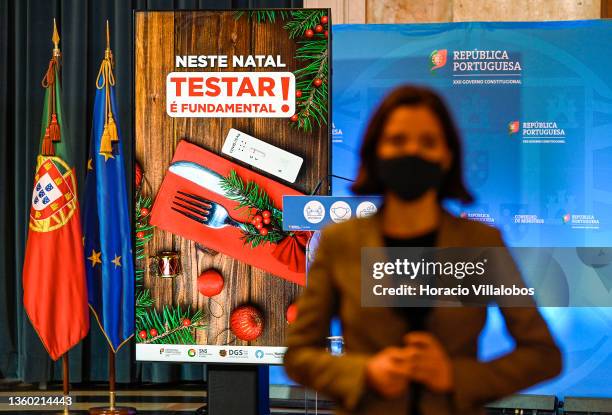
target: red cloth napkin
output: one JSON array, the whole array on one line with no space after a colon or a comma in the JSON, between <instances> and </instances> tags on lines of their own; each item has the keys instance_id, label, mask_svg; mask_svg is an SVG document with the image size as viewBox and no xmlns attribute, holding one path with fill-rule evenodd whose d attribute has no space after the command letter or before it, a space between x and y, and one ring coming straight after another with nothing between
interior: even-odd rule
<instances>
[{"instance_id":1,"label":"red cloth napkin","mask_svg":"<svg viewBox=\"0 0 612 415\"><path fill-rule=\"evenodd\" d=\"M236 210L238 203L206 189L171 172L167 171L152 207L150 223L162 229L200 243L204 246L231 256L241 261L298 284L305 285L305 256L296 251L296 245L304 245L302 236L290 236L276 244L264 243L255 248L244 244L241 230L233 226L214 229L198 223L172 210L172 201L178 190L194 194L218 203L225 207L233 219L244 222L248 219L248 208ZM254 181L268 194L274 206L282 210L282 195L301 195L302 193L227 160L215 154L183 140L178 145L172 161L189 161L198 163L226 177L232 169L245 182Z\"/></svg>"}]
</instances>

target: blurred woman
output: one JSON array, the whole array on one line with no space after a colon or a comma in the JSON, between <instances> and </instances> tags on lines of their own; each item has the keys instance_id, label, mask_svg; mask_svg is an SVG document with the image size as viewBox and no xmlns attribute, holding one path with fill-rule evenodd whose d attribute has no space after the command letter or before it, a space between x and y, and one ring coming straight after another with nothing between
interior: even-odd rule
<instances>
[{"instance_id":1,"label":"blurred woman","mask_svg":"<svg viewBox=\"0 0 612 415\"><path fill-rule=\"evenodd\" d=\"M480 414L484 404L514 393L558 374L561 369L561 355L536 307L502 308L503 317L516 345L513 351L492 361L482 362L477 359L479 335L485 324L487 307L443 308L361 308L361 247L454 247L504 246L498 230L481 223L455 217L442 208L441 201L448 199L471 203L472 197L464 185L460 139L448 110L439 96L427 89L404 85L388 95L374 114L366 131L361 151L361 169L352 190L359 195L383 194L383 207L374 216L351 220L324 228L316 255L308 274L308 284L298 303L298 318L290 327L285 358L286 371L294 380L338 401L340 414L454 414ZM335 315L341 318L346 354L334 357L326 351L326 338L329 334L330 321Z\"/></svg>"}]
</instances>

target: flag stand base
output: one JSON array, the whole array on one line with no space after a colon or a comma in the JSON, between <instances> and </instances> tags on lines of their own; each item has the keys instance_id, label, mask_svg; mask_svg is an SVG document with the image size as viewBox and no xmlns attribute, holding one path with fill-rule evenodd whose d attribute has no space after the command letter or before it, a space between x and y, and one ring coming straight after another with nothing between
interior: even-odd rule
<instances>
[{"instance_id":1,"label":"flag stand base","mask_svg":"<svg viewBox=\"0 0 612 415\"><path fill-rule=\"evenodd\" d=\"M137 413L136 409L132 407L117 407L113 408L107 407L98 407L94 408L89 408L89 415L133 415Z\"/></svg>"}]
</instances>

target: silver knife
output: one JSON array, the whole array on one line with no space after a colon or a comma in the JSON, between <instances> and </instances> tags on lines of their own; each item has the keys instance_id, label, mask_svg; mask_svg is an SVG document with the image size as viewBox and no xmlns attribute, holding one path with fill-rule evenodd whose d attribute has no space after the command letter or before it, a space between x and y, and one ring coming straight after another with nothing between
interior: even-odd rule
<instances>
[{"instance_id":1,"label":"silver knife","mask_svg":"<svg viewBox=\"0 0 612 415\"><path fill-rule=\"evenodd\" d=\"M204 188L214 192L222 196L227 197L226 193L222 186L223 176L216 172L208 168L196 163L188 161L176 161L169 166L169 171Z\"/></svg>"}]
</instances>

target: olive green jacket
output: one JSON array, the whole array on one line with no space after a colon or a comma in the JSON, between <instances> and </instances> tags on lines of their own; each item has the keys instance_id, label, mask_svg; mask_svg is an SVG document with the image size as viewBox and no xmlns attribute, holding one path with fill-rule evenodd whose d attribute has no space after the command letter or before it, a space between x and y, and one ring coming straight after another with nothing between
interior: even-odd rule
<instances>
[{"instance_id":1,"label":"olive green jacket","mask_svg":"<svg viewBox=\"0 0 612 415\"><path fill-rule=\"evenodd\" d=\"M298 302L298 317L290 327L287 340L288 347L284 360L286 371L294 380L337 401L339 406L338 414L375 414L387 415L408 413L408 394L398 399L385 399L369 388L365 378L366 361L374 354L386 347L402 345L402 337L409 329L405 320L391 308L361 308L360 260L361 248L383 246L381 219L378 214L368 218L352 219L343 223L330 226L323 230L315 259L308 273L308 284ZM421 399L422 415L481 414L483 405L519 391L558 374L561 369L561 355L550 334L549 329L536 308L505 308L501 310L508 329L517 344L513 351L492 361L482 362L477 359L478 337L485 324L487 311L485 307L443 308L433 309L427 320L427 329L439 339L452 361L454 378L454 391L446 395L425 390ZM444 212L436 243L438 247L503 246L501 235L497 230L481 223L458 218ZM329 334L331 318L337 315L341 319L345 344L345 355L333 356L326 352L326 338Z\"/></svg>"}]
</instances>

